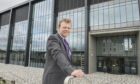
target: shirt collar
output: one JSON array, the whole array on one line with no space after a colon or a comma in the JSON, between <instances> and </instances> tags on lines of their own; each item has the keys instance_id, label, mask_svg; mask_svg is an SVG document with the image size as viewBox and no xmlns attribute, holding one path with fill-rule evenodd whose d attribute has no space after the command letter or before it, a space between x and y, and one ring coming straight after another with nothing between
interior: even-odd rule
<instances>
[{"instance_id":1,"label":"shirt collar","mask_svg":"<svg viewBox=\"0 0 140 84\"><path fill-rule=\"evenodd\" d=\"M59 36L64 40L65 39L62 35L58 33Z\"/></svg>"}]
</instances>

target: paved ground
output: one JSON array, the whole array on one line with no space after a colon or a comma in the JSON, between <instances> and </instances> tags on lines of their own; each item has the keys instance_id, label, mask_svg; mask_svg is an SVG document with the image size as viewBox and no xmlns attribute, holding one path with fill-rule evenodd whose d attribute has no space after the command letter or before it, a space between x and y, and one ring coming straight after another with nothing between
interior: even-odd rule
<instances>
[{"instance_id":1,"label":"paved ground","mask_svg":"<svg viewBox=\"0 0 140 84\"><path fill-rule=\"evenodd\" d=\"M97 73L87 75L83 78L75 78L70 80L68 84L140 84L140 76L132 75L125 75L127 74L123 75L117 75L105 73L95 72Z\"/></svg>"},{"instance_id":2,"label":"paved ground","mask_svg":"<svg viewBox=\"0 0 140 84\"><path fill-rule=\"evenodd\" d=\"M16 84L41 84L42 79L43 69L41 68L27 67L20 66L16 65L6 64L1 64L0 62L0 78L2 76L4 78L8 80L16 80Z\"/></svg>"},{"instance_id":3,"label":"paved ground","mask_svg":"<svg viewBox=\"0 0 140 84\"><path fill-rule=\"evenodd\" d=\"M42 79L43 69L41 68L26 67L15 65L8 64L4 64L0 63L0 77L2 77L9 80L15 80L16 82L16 84L42 84ZM75 78L70 81L74 83L68 83L71 84L140 84L140 76L132 75L117 75L104 73L96 72L96 73L88 75L83 79L84 78Z\"/></svg>"}]
</instances>

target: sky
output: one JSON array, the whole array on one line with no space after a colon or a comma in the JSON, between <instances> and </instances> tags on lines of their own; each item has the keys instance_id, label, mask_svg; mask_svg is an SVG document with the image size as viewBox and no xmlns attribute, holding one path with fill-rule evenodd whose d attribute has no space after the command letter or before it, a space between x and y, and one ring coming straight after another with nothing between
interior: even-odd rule
<instances>
[{"instance_id":1,"label":"sky","mask_svg":"<svg viewBox=\"0 0 140 84\"><path fill-rule=\"evenodd\" d=\"M16 5L22 2L26 1L28 0L0 0L0 11L2 11L8 9L8 8Z\"/></svg>"}]
</instances>

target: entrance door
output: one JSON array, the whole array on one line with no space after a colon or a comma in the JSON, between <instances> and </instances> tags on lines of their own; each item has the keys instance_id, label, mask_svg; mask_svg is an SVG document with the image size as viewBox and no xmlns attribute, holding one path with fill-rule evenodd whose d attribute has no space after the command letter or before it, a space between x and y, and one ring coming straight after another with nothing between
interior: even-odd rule
<instances>
[{"instance_id":1,"label":"entrance door","mask_svg":"<svg viewBox=\"0 0 140 84\"><path fill-rule=\"evenodd\" d=\"M117 74L123 74L124 72L124 58L114 57L107 57L105 60L107 68L107 72Z\"/></svg>"}]
</instances>

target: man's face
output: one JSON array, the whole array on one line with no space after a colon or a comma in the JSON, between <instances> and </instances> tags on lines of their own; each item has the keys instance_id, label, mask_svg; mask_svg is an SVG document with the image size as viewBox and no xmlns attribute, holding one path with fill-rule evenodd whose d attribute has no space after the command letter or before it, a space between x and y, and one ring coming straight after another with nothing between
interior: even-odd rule
<instances>
[{"instance_id":1,"label":"man's face","mask_svg":"<svg viewBox=\"0 0 140 84\"><path fill-rule=\"evenodd\" d=\"M71 30L71 23L62 22L60 25L60 26L58 30L59 34L63 36L64 38L68 36L70 34Z\"/></svg>"}]
</instances>

